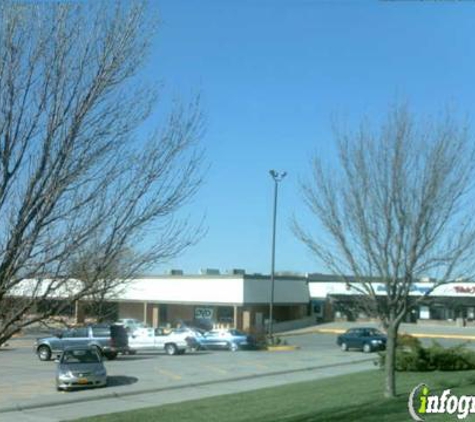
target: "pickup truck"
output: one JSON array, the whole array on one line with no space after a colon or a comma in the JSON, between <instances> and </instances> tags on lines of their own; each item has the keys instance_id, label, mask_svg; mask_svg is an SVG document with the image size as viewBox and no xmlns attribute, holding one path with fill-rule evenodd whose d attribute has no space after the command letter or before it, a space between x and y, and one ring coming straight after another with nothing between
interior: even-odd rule
<instances>
[{"instance_id":1,"label":"pickup truck","mask_svg":"<svg viewBox=\"0 0 475 422\"><path fill-rule=\"evenodd\" d=\"M133 353L140 350L160 350L164 351L169 355L180 355L185 353L187 349L192 347L192 340L187 332L178 330L165 334L160 330L151 328L139 328L131 335L129 335L128 341L130 352Z\"/></svg>"},{"instance_id":2,"label":"pickup truck","mask_svg":"<svg viewBox=\"0 0 475 422\"><path fill-rule=\"evenodd\" d=\"M34 346L34 350L40 360L45 361L50 360L53 355L60 355L65 348L74 347L93 347L102 357L102 355L111 360L116 358L118 353L128 353L129 351L127 334L125 328L119 325L93 325L73 328L59 332L55 336L40 338L37 339Z\"/></svg>"}]
</instances>

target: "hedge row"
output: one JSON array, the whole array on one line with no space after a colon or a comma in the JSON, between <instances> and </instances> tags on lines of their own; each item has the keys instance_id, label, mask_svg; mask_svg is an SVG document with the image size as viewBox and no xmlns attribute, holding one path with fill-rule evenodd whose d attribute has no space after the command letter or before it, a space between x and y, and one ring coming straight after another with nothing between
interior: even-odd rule
<instances>
[{"instance_id":1,"label":"hedge row","mask_svg":"<svg viewBox=\"0 0 475 422\"><path fill-rule=\"evenodd\" d=\"M454 371L475 369L475 352L467 348L466 344L445 348L438 343L434 341L430 347L423 347L418 339L408 335L403 335L398 338L398 344L396 350L396 362L395 366L397 371L432 371L436 370L445 371ZM384 367L386 354L384 352L379 354L376 364L381 367Z\"/></svg>"}]
</instances>

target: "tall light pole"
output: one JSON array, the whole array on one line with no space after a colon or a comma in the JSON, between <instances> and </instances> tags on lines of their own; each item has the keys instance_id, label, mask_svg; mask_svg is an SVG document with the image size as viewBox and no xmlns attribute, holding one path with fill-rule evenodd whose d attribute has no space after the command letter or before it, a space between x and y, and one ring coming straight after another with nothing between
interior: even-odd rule
<instances>
[{"instance_id":1,"label":"tall light pole","mask_svg":"<svg viewBox=\"0 0 475 422\"><path fill-rule=\"evenodd\" d=\"M274 197L273 220L272 242L271 265L271 291L269 307L269 317L268 334L271 339L273 335L273 311L274 301L275 279L275 254L276 232L277 205L278 193L278 185L288 173L284 172L277 172L274 170L270 170L269 172L274 181Z\"/></svg>"}]
</instances>

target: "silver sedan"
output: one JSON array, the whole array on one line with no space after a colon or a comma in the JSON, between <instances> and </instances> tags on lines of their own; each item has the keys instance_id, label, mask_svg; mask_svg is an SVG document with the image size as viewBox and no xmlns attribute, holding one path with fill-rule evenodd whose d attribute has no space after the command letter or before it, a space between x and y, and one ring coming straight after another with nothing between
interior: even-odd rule
<instances>
[{"instance_id":1,"label":"silver sedan","mask_svg":"<svg viewBox=\"0 0 475 422\"><path fill-rule=\"evenodd\" d=\"M101 358L96 350L92 348L66 348L62 354L57 366L56 383L57 390L64 390L80 388L103 387L107 385L107 372Z\"/></svg>"}]
</instances>

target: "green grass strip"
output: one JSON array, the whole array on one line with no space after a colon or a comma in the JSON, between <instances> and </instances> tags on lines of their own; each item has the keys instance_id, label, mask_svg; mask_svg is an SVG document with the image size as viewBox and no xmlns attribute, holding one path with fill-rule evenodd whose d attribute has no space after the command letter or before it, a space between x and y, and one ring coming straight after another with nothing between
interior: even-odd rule
<instances>
[{"instance_id":1,"label":"green grass strip","mask_svg":"<svg viewBox=\"0 0 475 422\"><path fill-rule=\"evenodd\" d=\"M408 393L418 384L423 382L431 386L431 394L451 387L453 394L475 395L475 371L448 372L398 373L397 377L399 396L395 399L385 399L382 394L384 382L383 371L373 370L354 374L340 376L316 381L304 382L240 393L231 394L144 409L89 418L80 419L81 422L146 422L150 421L171 422L237 422L242 421L265 422L345 422L349 421L374 422L398 422L410 420L407 408ZM455 415L426 415L427 422L436 421L458 420ZM465 421L475 420L475 415L469 415Z\"/></svg>"}]
</instances>

